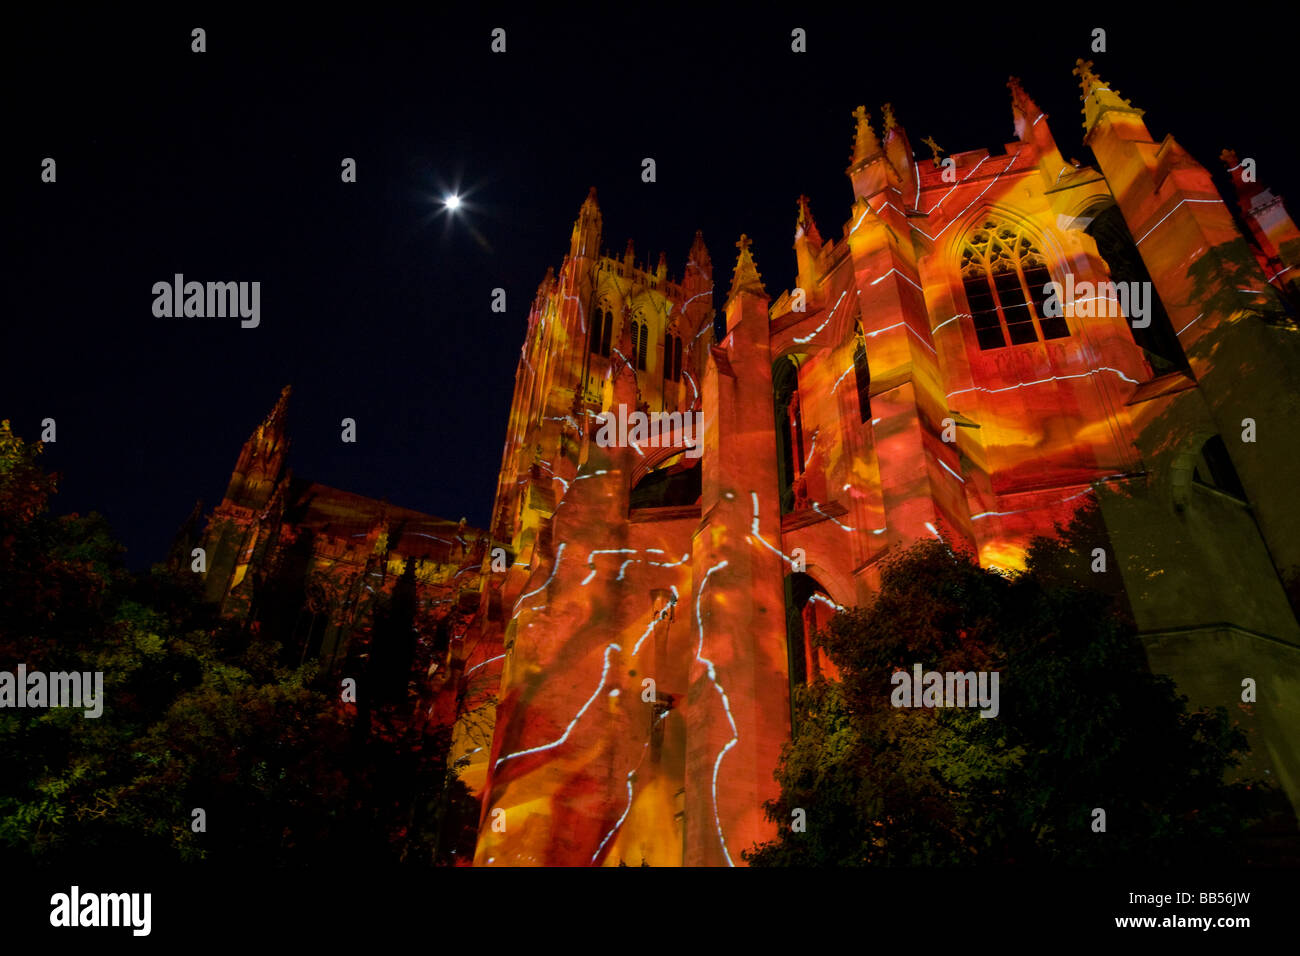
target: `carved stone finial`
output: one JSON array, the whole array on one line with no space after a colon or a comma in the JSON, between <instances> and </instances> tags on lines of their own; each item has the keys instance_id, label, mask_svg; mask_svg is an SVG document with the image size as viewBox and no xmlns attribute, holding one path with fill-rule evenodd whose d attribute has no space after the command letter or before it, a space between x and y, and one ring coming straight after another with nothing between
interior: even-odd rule
<instances>
[{"instance_id":1,"label":"carved stone finial","mask_svg":"<svg viewBox=\"0 0 1300 956\"><path fill-rule=\"evenodd\" d=\"M1080 77L1083 87L1085 95L1091 90L1092 86L1100 82L1096 74L1092 71L1093 61L1086 61L1081 58L1076 60L1076 65L1072 73Z\"/></svg>"},{"instance_id":2,"label":"carved stone finial","mask_svg":"<svg viewBox=\"0 0 1300 956\"><path fill-rule=\"evenodd\" d=\"M1116 111L1133 114L1139 117L1143 115L1143 111L1132 106L1130 101L1120 96L1119 91L1108 85L1093 71L1093 63L1079 58L1072 73L1080 77L1082 92L1083 110L1085 117L1084 128L1090 132L1105 113Z\"/></svg>"},{"instance_id":3,"label":"carved stone finial","mask_svg":"<svg viewBox=\"0 0 1300 956\"><path fill-rule=\"evenodd\" d=\"M742 234L736 245L739 250L737 261L733 275L733 279L729 299L741 291L746 291L759 296L766 295L760 276L750 250L752 242L746 234Z\"/></svg>"},{"instance_id":4,"label":"carved stone finial","mask_svg":"<svg viewBox=\"0 0 1300 956\"><path fill-rule=\"evenodd\" d=\"M798 201L798 212L796 234L796 239L807 236L818 248L823 241L818 230L809 205L810 201L807 196L800 194Z\"/></svg>"},{"instance_id":5,"label":"carved stone finial","mask_svg":"<svg viewBox=\"0 0 1300 956\"><path fill-rule=\"evenodd\" d=\"M887 132L898 125L891 103L885 103L882 107L883 125L883 129Z\"/></svg>"},{"instance_id":6,"label":"carved stone finial","mask_svg":"<svg viewBox=\"0 0 1300 956\"><path fill-rule=\"evenodd\" d=\"M863 105L859 105L852 113L856 121L854 150L851 162L856 163L869 158L880 151L880 145L870 122L871 117Z\"/></svg>"},{"instance_id":7,"label":"carved stone finial","mask_svg":"<svg viewBox=\"0 0 1300 956\"><path fill-rule=\"evenodd\" d=\"M936 167L941 164L941 154L946 151L934 141L933 137L928 136L922 139L923 143L931 148L933 155L933 162Z\"/></svg>"}]
</instances>

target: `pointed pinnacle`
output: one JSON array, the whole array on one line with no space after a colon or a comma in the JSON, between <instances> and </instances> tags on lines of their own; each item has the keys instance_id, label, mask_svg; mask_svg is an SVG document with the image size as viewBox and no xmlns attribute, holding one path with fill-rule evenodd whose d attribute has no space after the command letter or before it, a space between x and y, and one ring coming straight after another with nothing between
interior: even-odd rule
<instances>
[{"instance_id":1,"label":"pointed pinnacle","mask_svg":"<svg viewBox=\"0 0 1300 956\"><path fill-rule=\"evenodd\" d=\"M882 105L883 125L883 129L886 133L898 126L891 103L886 103Z\"/></svg>"},{"instance_id":2,"label":"pointed pinnacle","mask_svg":"<svg viewBox=\"0 0 1300 956\"><path fill-rule=\"evenodd\" d=\"M819 246L823 241L820 235L811 212L808 197L801 194L798 199L798 211L796 235L796 240L802 237L806 237Z\"/></svg>"},{"instance_id":3,"label":"pointed pinnacle","mask_svg":"<svg viewBox=\"0 0 1300 956\"><path fill-rule=\"evenodd\" d=\"M931 148L933 155L933 162L936 167L940 165L942 153L946 151L934 140L932 136L928 136L922 139L923 143Z\"/></svg>"},{"instance_id":4,"label":"pointed pinnacle","mask_svg":"<svg viewBox=\"0 0 1300 956\"><path fill-rule=\"evenodd\" d=\"M702 231L697 229L692 243L689 250L687 263L688 267L692 266L707 276L711 276L711 259L702 235Z\"/></svg>"},{"instance_id":5,"label":"pointed pinnacle","mask_svg":"<svg viewBox=\"0 0 1300 956\"><path fill-rule=\"evenodd\" d=\"M1011 76L1006 84L1012 95L1013 108L1017 109L1028 118L1036 116L1042 112L1036 103L1026 92L1021 84L1019 77Z\"/></svg>"},{"instance_id":6,"label":"pointed pinnacle","mask_svg":"<svg viewBox=\"0 0 1300 956\"><path fill-rule=\"evenodd\" d=\"M880 152L880 144L870 122L871 117L863 105L859 105L853 113L856 122L854 151L851 160L851 164L855 164Z\"/></svg>"},{"instance_id":7,"label":"pointed pinnacle","mask_svg":"<svg viewBox=\"0 0 1300 956\"><path fill-rule=\"evenodd\" d=\"M732 284L728 299L742 291L762 296L766 295L760 276L750 250L752 242L746 234L742 234L736 246L740 250L734 272Z\"/></svg>"},{"instance_id":8,"label":"pointed pinnacle","mask_svg":"<svg viewBox=\"0 0 1300 956\"><path fill-rule=\"evenodd\" d=\"M1084 129L1091 131L1103 113L1113 110L1131 113L1142 116L1144 111L1132 106L1130 101L1120 96L1119 91L1107 85L1092 69L1094 63L1079 58L1072 73L1080 77L1082 91L1083 111L1085 116Z\"/></svg>"},{"instance_id":9,"label":"pointed pinnacle","mask_svg":"<svg viewBox=\"0 0 1300 956\"><path fill-rule=\"evenodd\" d=\"M1101 79L1092 71L1093 61L1088 61L1078 58L1072 73L1079 76L1085 98L1091 92L1095 86L1101 85Z\"/></svg>"},{"instance_id":10,"label":"pointed pinnacle","mask_svg":"<svg viewBox=\"0 0 1300 956\"><path fill-rule=\"evenodd\" d=\"M276 403L265 421L267 425L278 423L282 421L286 413L288 402L292 392L292 385L286 384L282 389L281 393Z\"/></svg>"}]
</instances>

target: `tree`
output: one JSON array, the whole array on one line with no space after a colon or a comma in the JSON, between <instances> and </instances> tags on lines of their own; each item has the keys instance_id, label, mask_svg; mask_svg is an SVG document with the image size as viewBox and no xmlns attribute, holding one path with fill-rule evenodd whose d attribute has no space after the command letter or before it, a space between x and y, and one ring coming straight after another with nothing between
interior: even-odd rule
<instances>
[{"instance_id":1,"label":"tree","mask_svg":"<svg viewBox=\"0 0 1300 956\"><path fill-rule=\"evenodd\" d=\"M89 719L78 709L0 709L0 851L53 863L112 858L154 863L172 860L274 864L409 861L446 864L471 853L477 807L448 761L448 735L410 718L419 701L401 684L391 703L363 713L340 700L336 686L318 678L315 662L290 667L280 650L288 635L267 627L222 619L201 597L198 579L182 564L133 575L122 564L123 551L100 516L53 516L48 507L57 482L39 467L40 444L27 446L3 421L0 425L0 670L101 672L105 702L103 716ZM196 810L203 810L207 831L197 827Z\"/></svg>"},{"instance_id":2,"label":"tree","mask_svg":"<svg viewBox=\"0 0 1300 956\"><path fill-rule=\"evenodd\" d=\"M1258 784L1223 780L1245 749L1245 737L1222 709L1189 713L1170 680L1150 672L1122 597L1085 584L1087 548L1098 519L1085 513L1058 542L1035 541L1026 572L1010 575L984 569L938 541L920 542L884 568L880 592L869 606L840 614L817 639L841 671L842 683L821 682L794 690L797 728L776 773L782 794L764 807L779 836L743 854L750 865L964 865L1002 863L1089 865L1139 861L1151 866L1240 860L1243 830L1263 813ZM998 716L983 718L978 707L894 707L892 674L920 663L925 671L998 671ZM806 812L802 833L790 826L795 809ZM1105 832L1095 829L1098 808L1105 813Z\"/></svg>"}]
</instances>

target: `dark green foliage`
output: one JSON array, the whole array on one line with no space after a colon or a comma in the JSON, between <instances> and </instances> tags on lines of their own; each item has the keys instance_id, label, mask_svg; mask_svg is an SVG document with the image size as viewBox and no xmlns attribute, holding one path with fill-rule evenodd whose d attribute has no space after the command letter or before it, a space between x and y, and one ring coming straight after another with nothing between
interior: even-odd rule
<instances>
[{"instance_id":1,"label":"dark green foliage","mask_svg":"<svg viewBox=\"0 0 1300 956\"><path fill-rule=\"evenodd\" d=\"M924 542L901 554L883 571L881 591L871 606L842 613L818 639L841 671L842 683L821 682L795 691L800 726L776 774L783 793L765 807L780 835L744 854L751 865L1193 864L1239 861L1243 830L1261 814L1258 785L1222 782L1245 748L1245 737L1223 711L1188 713L1169 679L1151 674L1120 595L1096 589L1087 568L1099 530L1095 515L1084 513L1058 543L1039 540L1030 551L1028 571L1014 576L985 570L938 542ZM926 671L999 671L1000 712L996 718L981 718L979 708L910 708L891 705L891 674L920 662ZM794 808L806 811L806 833L791 830ZM1094 807L1106 812L1106 833L1092 830Z\"/></svg>"},{"instance_id":2,"label":"dark green foliage","mask_svg":"<svg viewBox=\"0 0 1300 956\"><path fill-rule=\"evenodd\" d=\"M285 666L277 633L219 619L200 599L197 575L158 566L145 575L128 574L105 522L96 515L56 517L47 508L55 484L37 465L39 446L27 447L0 424L0 669L12 672L22 662L30 670L104 672L104 716L87 719L79 709L0 709L0 852L50 863L103 859L149 862L202 859L212 862L290 864L397 861L450 863L472 854L477 807L447 763L448 734L412 719L418 702L394 691L386 704L363 710L340 702L336 679L316 674L316 665ZM192 831L192 810L206 811L206 833Z\"/></svg>"}]
</instances>

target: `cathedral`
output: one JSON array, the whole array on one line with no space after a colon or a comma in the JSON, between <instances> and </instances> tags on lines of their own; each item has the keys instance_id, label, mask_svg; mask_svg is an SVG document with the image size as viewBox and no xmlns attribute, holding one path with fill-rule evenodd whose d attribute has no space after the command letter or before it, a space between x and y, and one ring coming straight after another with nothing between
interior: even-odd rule
<instances>
[{"instance_id":1,"label":"cathedral","mask_svg":"<svg viewBox=\"0 0 1300 956\"><path fill-rule=\"evenodd\" d=\"M681 273L607 252L595 189L580 207L564 260L541 281L528 316L490 527L482 531L313 484L288 472L284 396L243 449L225 497L204 532L206 594L233 615L283 614L301 653L346 676L384 652L375 616L393 612L378 596L407 593L423 651L417 655L423 717L454 724L463 778L482 799L475 865L741 865L741 852L772 835L762 804L778 794L773 772L791 731L790 687L836 671L808 638L843 608L870 603L884 562L919 539L941 538L992 568L1020 569L1030 541L1095 505L1107 532L1098 572L1119 577L1153 670L1173 677L1192 707L1225 706L1249 732L1251 772L1272 780L1300 807L1300 629L1292 604L1300 571L1300 460L1289 444L1300 410L1300 234L1278 197L1254 180L1254 163L1223 152L1237 192L1230 208L1205 169L1170 136L1153 141L1141 111L1079 61L1085 136L1098 168L1064 160L1043 113L1015 78L1009 85L1015 137L1000 154L981 150L919 158L888 103L877 123L859 106L847 171L854 198L839 234L822 235L806 198L797 198L789 288L764 278L743 234L728 284L715 290L713 259L697 231ZM1257 702L1242 705L1244 680L1257 684Z\"/></svg>"}]
</instances>

